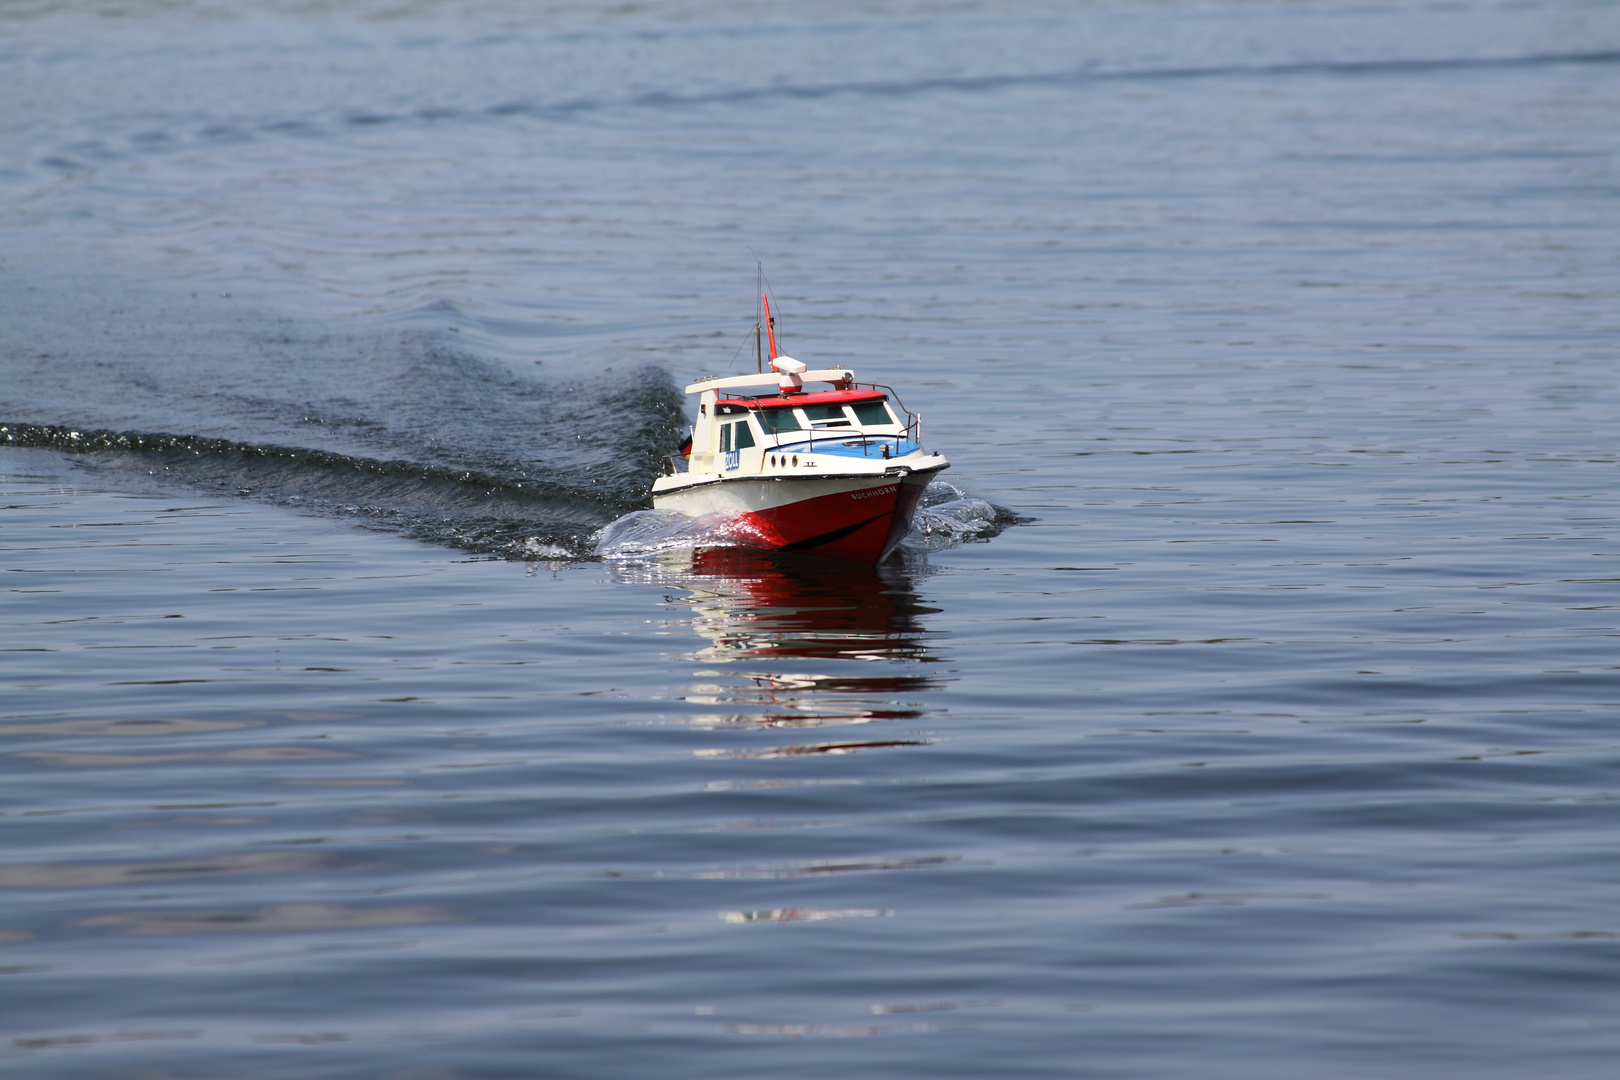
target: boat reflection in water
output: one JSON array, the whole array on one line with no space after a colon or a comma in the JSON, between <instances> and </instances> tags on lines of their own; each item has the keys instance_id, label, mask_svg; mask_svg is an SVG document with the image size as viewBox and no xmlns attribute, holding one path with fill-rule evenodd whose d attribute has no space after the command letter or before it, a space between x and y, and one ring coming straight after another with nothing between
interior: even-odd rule
<instances>
[{"instance_id":1,"label":"boat reflection in water","mask_svg":"<svg viewBox=\"0 0 1620 1080\"><path fill-rule=\"evenodd\" d=\"M689 656L703 666L694 673L700 680L683 698L708 709L690 721L707 728L819 728L913 720L923 713L920 694L941 684L943 677L923 667L939 663L920 618L938 610L919 604L912 583L918 568L894 560L880 567L734 548L675 551L617 567L620 578L681 589L689 595L669 600L691 609L690 627L706 641ZM913 731L893 730L878 738L854 738L855 732L832 741L797 746L711 752L713 756L777 757L925 744Z\"/></svg>"}]
</instances>

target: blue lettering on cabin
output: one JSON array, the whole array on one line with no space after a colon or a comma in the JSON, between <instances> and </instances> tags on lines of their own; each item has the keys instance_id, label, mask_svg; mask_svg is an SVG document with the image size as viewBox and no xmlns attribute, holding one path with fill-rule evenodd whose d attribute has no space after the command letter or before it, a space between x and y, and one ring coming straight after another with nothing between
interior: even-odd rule
<instances>
[{"instance_id":1,"label":"blue lettering on cabin","mask_svg":"<svg viewBox=\"0 0 1620 1080\"><path fill-rule=\"evenodd\" d=\"M740 451L729 451L724 454L725 460L725 470L734 470L740 467Z\"/></svg>"}]
</instances>

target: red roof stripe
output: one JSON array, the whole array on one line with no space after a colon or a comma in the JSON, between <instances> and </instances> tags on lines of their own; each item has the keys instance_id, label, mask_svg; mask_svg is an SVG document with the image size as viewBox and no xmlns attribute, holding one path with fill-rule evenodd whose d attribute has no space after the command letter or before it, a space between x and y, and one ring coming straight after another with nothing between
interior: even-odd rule
<instances>
[{"instance_id":1,"label":"red roof stripe","mask_svg":"<svg viewBox=\"0 0 1620 1080\"><path fill-rule=\"evenodd\" d=\"M742 405L749 408L785 408L819 404L848 403L886 399L886 395L878 390L858 390L834 391L796 394L786 398L778 397L764 398L722 397L717 400L721 404Z\"/></svg>"}]
</instances>

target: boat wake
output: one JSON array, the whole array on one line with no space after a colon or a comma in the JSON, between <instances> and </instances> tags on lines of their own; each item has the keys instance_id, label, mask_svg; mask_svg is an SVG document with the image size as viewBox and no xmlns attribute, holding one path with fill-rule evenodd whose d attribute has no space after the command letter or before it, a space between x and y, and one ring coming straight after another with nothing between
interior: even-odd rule
<instances>
[{"instance_id":1,"label":"boat wake","mask_svg":"<svg viewBox=\"0 0 1620 1080\"><path fill-rule=\"evenodd\" d=\"M521 560L590 558L601 526L645 502L645 476L672 439L673 428L659 410L644 409L646 431L608 468L586 449L543 447L527 459L493 450L451 453L417 450L417 457L376 456L258 440L239 440L188 434L112 430L56 424L0 423L0 445L67 452L76 466L117 487L156 494L182 489L207 498L247 498L488 556Z\"/></svg>"},{"instance_id":2,"label":"boat wake","mask_svg":"<svg viewBox=\"0 0 1620 1080\"><path fill-rule=\"evenodd\" d=\"M913 530L902 544L914 550L939 550L973 542L987 541L1021 519L1010 511L968 494L947 481L936 480L926 489L913 522Z\"/></svg>"}]
</instances>

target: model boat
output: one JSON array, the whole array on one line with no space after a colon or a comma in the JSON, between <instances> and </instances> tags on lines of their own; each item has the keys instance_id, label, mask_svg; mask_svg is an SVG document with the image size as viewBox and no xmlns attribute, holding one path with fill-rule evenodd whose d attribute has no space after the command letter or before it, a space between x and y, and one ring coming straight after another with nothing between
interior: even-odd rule
<instances>
[{"instance_id":1,"label":"model boat","mask_svg":"<svg viewBox=\"0 0 1620 1080\"><path fill-rule=\"evenodd\" d=\"M760 353L756 374L705 378L686 387L686 393L698 395L698 414L690 438L680 453L669 456L664 474L653 485L654 507L692 517L717 516L726 520L730 537L748 546L793 551L872 564L889 555L910 530L919 500L932 477L950 466L942 454L922 450L919 417L905 409L896 393L885 385L859 383L849 368L809 369L803 362L777 353L775 327L763 296L770 365L767 372Z\"/></svg>"}]
</instances>

